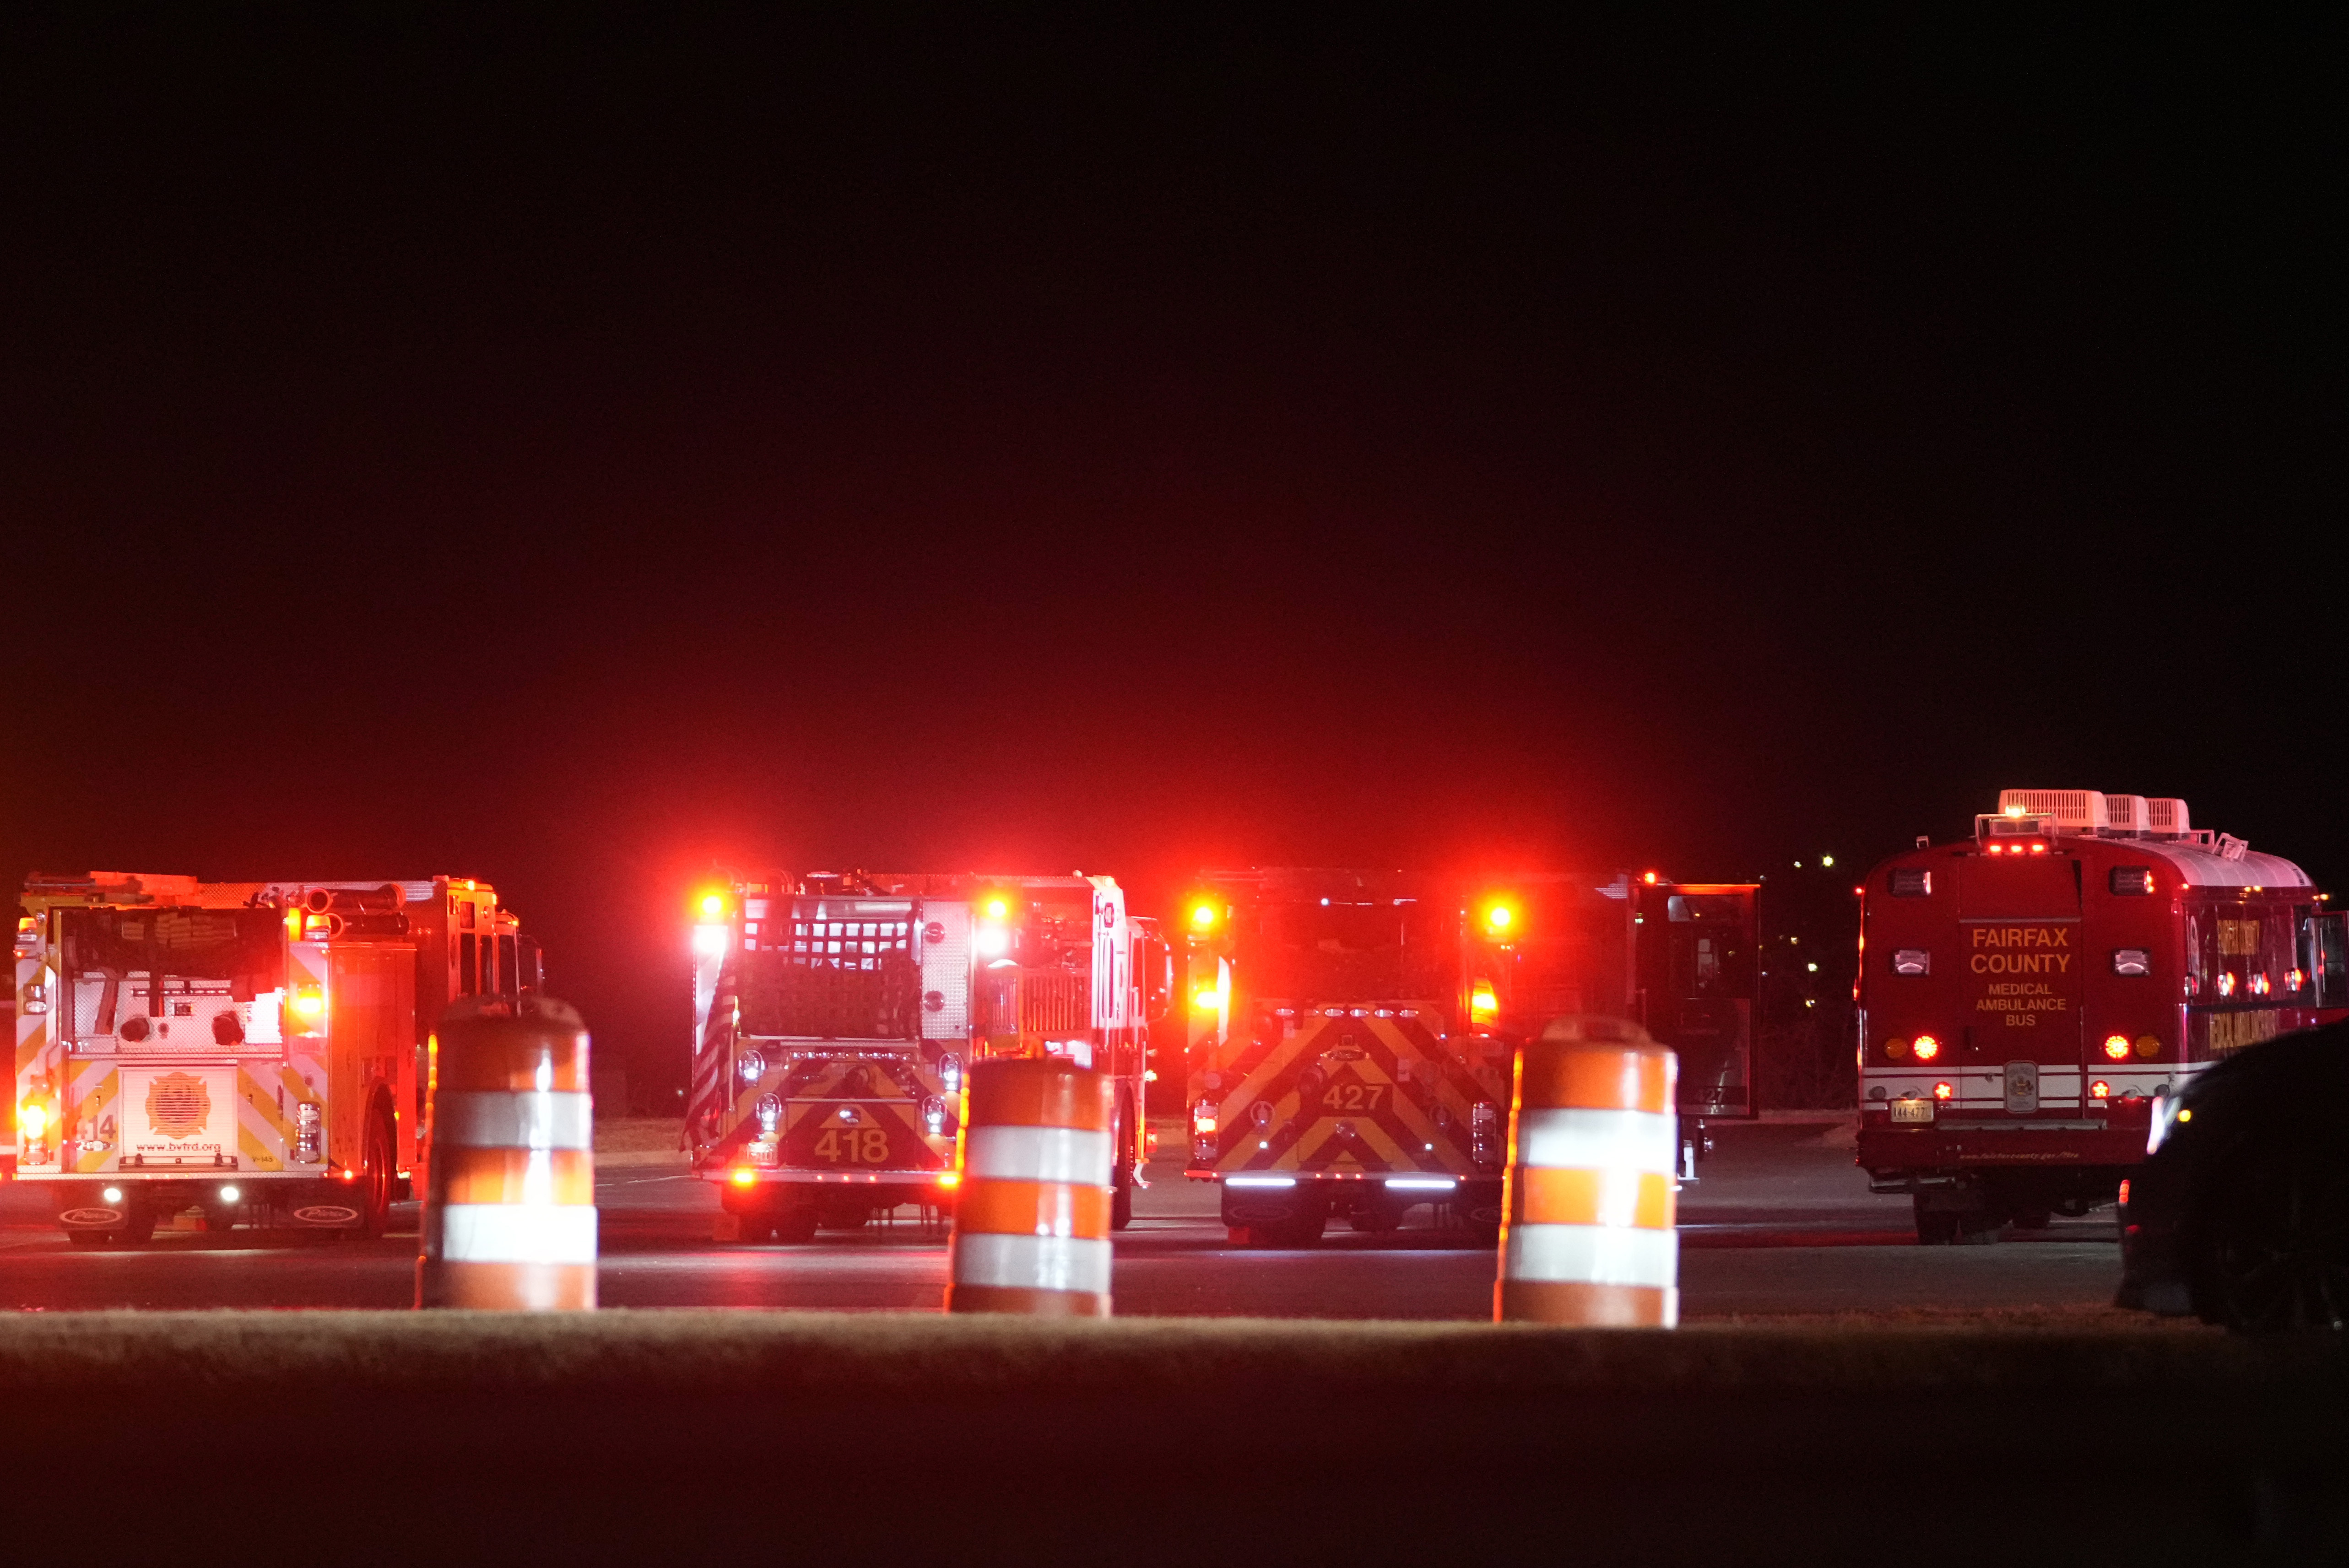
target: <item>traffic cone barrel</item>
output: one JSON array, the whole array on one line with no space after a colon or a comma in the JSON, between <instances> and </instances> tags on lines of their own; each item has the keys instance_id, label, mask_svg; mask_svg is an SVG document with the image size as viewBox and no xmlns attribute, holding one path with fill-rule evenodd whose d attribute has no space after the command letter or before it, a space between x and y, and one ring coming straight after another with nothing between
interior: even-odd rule
<instances>
[{"instance_id":1,"label":"traffic cone barrel","mask_svg":"<svg viewBox=\"0 0 2349 1568\"><path fill-rule=\"evenodd\" d=\"M596 1304L597 1212L595 1206L588 1037L575 1011L553 999L527 995L515 1003L494 997L460 999L444 1013L430 1045L429 1157L419 1268L419 1306L533 1310L593 1308Z\"/></svg>"},{"instance_id":2,"label":"traffic cone barrel","mask_svg":"<svg viewBox=\"0 0 2349 1568\"><path fill-rule=\"evenodd\" d=\"M1517 1056L1495 1307L1495 1320L1605 1326L1673 1326L1678 1314L1675 1212L1677 1057L1636 1026L1620 1019L1557 1018Z\"/></svg>"},{"instance_id":3,"label":"traffic cone barrel","mask_svg":"<svg viewBox=\"0 0 2349 1568\"><path fill-rule=\"evenodd\" d=\"M1048 1057L978 1063L968 1074L967 1108L958 1143L958 1171L947 1310L1099 1317L1111 1314L1111 1244L1112 1087L1107 1077L1061 1059Z\"/></svg>"}]
</instances>

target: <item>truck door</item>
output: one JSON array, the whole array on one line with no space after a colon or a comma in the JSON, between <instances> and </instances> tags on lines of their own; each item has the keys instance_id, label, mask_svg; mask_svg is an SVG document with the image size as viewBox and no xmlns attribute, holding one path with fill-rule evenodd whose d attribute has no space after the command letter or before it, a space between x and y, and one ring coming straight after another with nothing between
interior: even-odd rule
<instances>
[{"instance_id":1,"label":"truck door","mask_svg":"<svg viewBox=\"0 0 2349 1568\"><path fill-rule=\"evenodd\" d=\"M2085 963L2078 862L2070 856L2053 853L1971 857L1960 861L1960 970L1963 1012L1962 1062L1968 1068L1994 1070L2001 1077L1994 1089L2012 1116L2078 1109L2085 1062L2081 1007Z\"/></svg>"},{"instance_id":2,"label":"truck door","mask_svg":"<svg viewBox=\"0 0 2349 1568\"><path fill-rule=\"evenodd\" d=\"M2317 914L2309 921L2311 954L2305 965L2313 976L2317 1007L2325 1009L2349 1007L2349 913Z\"/></svg>"}]
</instances>

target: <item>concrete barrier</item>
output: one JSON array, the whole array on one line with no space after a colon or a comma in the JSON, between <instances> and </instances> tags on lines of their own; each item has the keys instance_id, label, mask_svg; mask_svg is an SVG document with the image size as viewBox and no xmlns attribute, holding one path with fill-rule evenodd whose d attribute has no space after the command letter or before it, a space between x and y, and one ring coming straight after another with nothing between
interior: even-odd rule
<instances>
[{"instance_id":1,"label":"concrete barrier","mask_svg":"<svg viewBox=\"0 0 2349 1568\"><path fill-rule=\"evenodd\" d=\"M1249 1552L1415 1565L1519 1550L1572 1516L1578 1563L1800 1561L1881 1566L1888 1543L1887 1472L1924 1473L1943 1456L1993 1456L2002 1472L2057 1477L2098 1461L2081 1484L2003 1487L1940 1501L1898 1540L1901 1563L2236 1562L2257 1546L2321 1557L2342 1514L2330 1480L2349 1457L2336 1416L2349 1387L2337 1345L2250 1343L2193 1329L2106 1333L1690 1329L1651 1336L1513 1326L689 1312L30 1315L0 1320L0 1403L45 1465L117 1451L129 1432L150 1451L263 1455L320 1411L367 1439L353 1466L431 1453L391 1486L276 1485L268 1521L280 1540L379 1542L382 1558L581 1549L601 1560L671 1555L688 1523L695 1553L952 1553L954 1561L1098 1564L1103 1541L1147 1540L1152 1559L1181 1563L1246 1540ZM1325 1506L1299 1495L1299 1459L1318 1433L1402 1433L1399 1481ZM172 1487L121 1487L107 1496L104 1528L185 1541L188 1499ZM20 1508L9 1536L20 1555L93 1539L88 1508ZM2140 1484L2130 1469L2184 1446L2193 1463ZM907 1470L909 1433L943 1456ZM767 1473L792 1478L784 1495L750 1485Z\"/></svg>"}]
</instances>

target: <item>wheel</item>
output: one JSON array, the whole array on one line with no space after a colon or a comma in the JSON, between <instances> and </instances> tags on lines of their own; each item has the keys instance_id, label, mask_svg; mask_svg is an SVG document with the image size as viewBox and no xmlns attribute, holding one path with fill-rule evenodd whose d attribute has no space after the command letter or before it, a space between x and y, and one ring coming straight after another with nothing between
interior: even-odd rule
<instances>
[{"instance_id":1,"label":"wheel","mask_svg":"<svg viewBox=\"0 0 2349 1568\"><path fill-rule=\"evenodd\" d=\"M1402 1212L1398 1208L1387 1203L1366 1203L1356 1208L1350 1216L1350 1226L1357 1233L1381 1234L1390 1233L1399 1229L1402 1222Z\"/></svg>"},{"instance_id":2,"label":"wheel","mask_svg":"<svg viewBox=\"0 0 2349 1568\"><path fill-rule=\"evenodd\" d=\"M1300 1202L1299 1212L1283 1220L1268 1225L1250 1227L1256 1234L1267 1238L1261 1244L1282 1248L1300 1248L1315 1245L1321 1240L1328 1218L1327 1204L1306 1200Z\"/></svg>"},{"instance_id":3,"label":"wheel","mask_svg":"<svg viewBox=\"0 0 2349 1568\"><path fill-rule=\"evenodd\" d=\"M788 1244L806 1244L814 1241L818 1226L817 1212L812 1207L796 1207L777 1211L765 1225L766 1232L774 1241Z\"/></svg>"},{"instance_id":4,"label":"wheel","mask_svg":"<svg viewBox=\"0 0 2349 1568\"><path fill-rule=\"evenodd\" d=\"M1114 1118L1112 1130L1113 1145L1118 1150L1112 1174L1112 1196L1110 1223L1113 1231L1129 1228L1133 1215L1133 1163L1126 1132L1126 1104L1121 1099Z\"/></svg>"},{"instance_id":5,"label":"wheel","mask_svg":"<svg viewBox=\"0 0 2349 1568\"><path fill-rule=\"evenodd\" d=\"M2313 1328L2339 1331L2349 1325L2349 1171L2301 1150L2284 1150L2254 1156L2227 1173L2197 1226L2195 1305L2203 1318L2245 1333L2268 1333Z\"/></svg>"},{"instance_id":6,"label":"wheel","mask_svg":"<svg viewBox=\"0 0 2349 1568\"><path fill-rule=\"evenodd\" d=\"M1989 1244L1998 1240L2004 1228L2004 1221L1983 1209L1928 1208L1926 1193L1913 1194L1912 1206L1919 1245Z\"/></svg>"},{"instance_id":7,"label":"wheel","mask_svg":"<svg viewBox=\"0 0 2349 1568\"><path fill-rule=\"evenodd\" d=\"M235 1210L230 1207L217 1206L204 1209L205 1230L210 1233L224 1233L233 1230L235 1224Z\"/></svg>"},{"instance_id":8,"label":"wheel","mask_svg":"<svg viewBox=\"0 0 2349 1568\"><path fill-rule=\"evenodd\" d=\"M113 1233L109 1232L79 1230L67 1232L68 1242L75 1246L93 1247L113 1241Z\"/></svg>"},{"instance_id":9,"label":"wheel","mask_svg":"<svg viewBox=\"0 0 2349 1568\"><path fill-rule=\"evenodd\" d=\"M2044 1231L2052 1222L2053 1210L2046 1208L2023 1208L2014 1211L2011 1215L2011 1222L2018 1230Z\"/></svg>"},{"instance_id":10,"label":"wheel","mask_svg":"<svg viewBox=\"0 0 2349 1568\"><path fill-rule=\"evenodd\" d=\"M391 1130L388 1121L379 1111L370 1115L366 1134L360 1183L361 1233L370 1239L381 1237L386 1233L397 1177Z\"/></svg>"},{"instance_id":11,"label":"wheel","mask_svg":"<svg viewBox=\"0 0 2349 1568\"><path fill-rule=\"evenodd\" d=\"M824 1229L835 1231L856 1231L864 1228L870 1219L872 1211L869 1204L838 1204L821 1207L816 1211L815 1222Z\"/></svg>"},{"instance_id":12,"label":"wheel","mask_svg":"<svg viewBox=\"0 0 2349 1568\"><path fill-rule=\"evenodd\" d=\"M133 1202L125 1223L115 1234L116 1239L129 1244L138 1245L150 1243L160 1218L154 1209L143 1202Z\"/></svg>"}]
</instances>

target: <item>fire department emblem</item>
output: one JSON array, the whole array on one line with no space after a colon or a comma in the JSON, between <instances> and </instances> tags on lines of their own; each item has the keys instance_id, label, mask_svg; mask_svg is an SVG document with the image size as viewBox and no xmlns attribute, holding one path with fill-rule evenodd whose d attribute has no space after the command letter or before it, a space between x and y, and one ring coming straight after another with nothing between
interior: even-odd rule
<instances>
[{"instance_id":1,"label":"fire department emblem","mask_svg":"<svg viewBox=\"0 0 2349 1568\"><path fill-rule=\"evenodd\" d=\"M208 1087L201 1077L176 1071L155 1078L150 1084L145 1104L151 1131L171 1139L186 1139L206 1129L211 1112Z\"/></svg>"}]
</instances>

